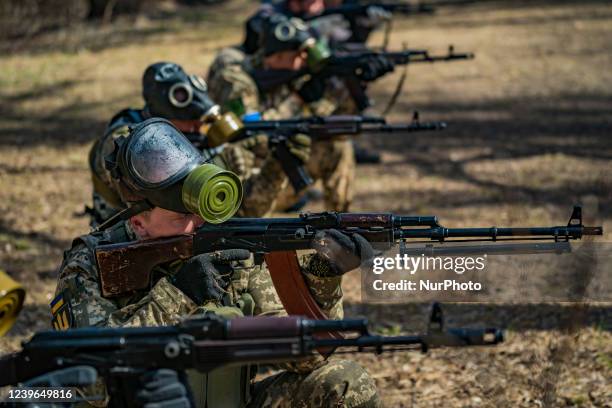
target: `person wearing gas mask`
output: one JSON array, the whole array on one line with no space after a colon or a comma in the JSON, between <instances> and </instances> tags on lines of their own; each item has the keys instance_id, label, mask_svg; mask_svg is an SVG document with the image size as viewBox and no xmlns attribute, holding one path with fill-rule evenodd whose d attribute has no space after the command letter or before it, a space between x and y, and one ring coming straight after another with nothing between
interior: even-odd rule
<instances>
[{"instance_id":1,"label":"person wearing gas mask","mask_svg":"<svg viewBox=\"0 0 612 408\"><path fill-rule=\"evenodd\" d=\"M317 38L325 40L332 49L365 50L368 37L372 32L391 20L393 14L374 4L364 8L362 13L342 13L325 14L326 10L338 8L345 4L356 5L355 1L331 0L273 0L265 1L257 12L247 20L244 41L240 48L229 48L225 54L226 58L237 58L237 50L252 54L261 35L262 20L274 13L280 13L290 17L295 17L304 19L310 30L315 34ZM354 143L354 150L356 164L378 163L381 161L380 154L376 152ZM348 108L343 114L361 114L361 110ZM390 64L386 60L383 64ZM340 97L346 96L340 93Z\"/></svg>"},{"instance_id":2,"label":"person wearing gas mask","mask_svg":"<svg viewBox=\"0 0 612 408\"><path fill-rule=\"evenodd\" d=\"M263 8L271 7L277 12L282 13L290 17L297 17L307 20L309 26L328 39L333 44L348 43L366 43L371 33L392 19L392 14L384 8L374 4L364 7L362 13L349 13L345 15L338 13L322 15L326 10L340 8L344 5L360 5L360 2L353 0L272 0L264 2Z\"/></svg>"},{"instance_id":3,"label":"person wearing gas mask","mask_svg":"<svg viewBox=\"0 0 612 408\"><path fill-rule=\"evenodd\" d=\"M257 261L246 250L226 250L198 255L186 260L156 266L152 272L152 280L149 289L108 299L102 295L94 252L97 245L152 239L190 233L205 222L219 223L229 218L237 211L241 196L240 182L236 175L209 162L171 122L160 118L152 118L135 125L129 125L125 134L114 140L113 149L106 159L106 166L114 186L126 208L110 221L107 229L77 238L66 252L59 270L56 296L51 303L53 326L57 329L94 326L99 327L149 326L175 324L183 316L199 313L212 312L227 317L258 315L285 315L265 263ZM251 379L248 367L231 367L206 374L187 372L191 393L196 406L251 407L273 406L376 407L379 403L373 382L364 370L354 362L343 360L326 361L319 357L306 362L287 366L285 371L255 383L250 380L245 383L240 378ZM330 229L317 238L320 245L314 254L304 255L300 261L302 272L315 300L330 319L343 317L341 283L342 275L373 256L373 250L364 238L356 234L350 236ZM212 201L218 204L210 207L205 204Z\"/></svg>"},{"instance_id":4,"label":"person wearing gas mask","mask_svg":"<svg viewBox=\"0 0 612 408\"><path fill-rule=\"evenodd\" d=\"M318 41L304 24L298 19L289 19L281 14L272 14L260 22L260 42L258 50L252 56L247 56L239 62L233 62L229 59L216 58L208 73L209 93L222 107L223 111L231 111L240 116L257 112L265 119L276 119L315 115L323 116L355 112L356 108L344 81L336 77L322 77L310 73L310 67L326 54L325 44ZM352 200L355 162L351 141L337 139L332 141L316 142L312 145L311 157L306 167L312 178L323 183L326 210L347 211ZM362 75L372 80L386 74L391 68L375 59L364 64ZM291 206L299 199L288 186L276 206L279 211Z\"/></svg>"},{"instance_id":5,"label":"person wearing gas mask","mask_svg":"<svg viewBox=\"0 0 612 408\"><path fill-rule=\"evenodd\" d=\"M93 207L86 210L90 215L90 225L95 228L125 206L114 188L108 172L104 169L105 157L113 150L113 140L126 134L129 125L135 124L152 117L160 117L168 119L183 132L194 145L201 149L204 156L219 165L232 170L241 178L245 187L245 195L239 216L262 216L268 213L273 206L277 196L287 182L281 166L264 144L261 139L253 139L235 144L227 144L214 148L208 148L204 129L208 127L222 128L219 124L224 119L219 116L219 106L209 97L207 84L200 76L186 74L180 65L169 62L158 62L147 67L143 75L142 86L145 105L143 109L126 109L121 111L112 118L103 136L95 142L90 151L89 162L93 185ZM304 136L291 138L288 142L288 150L301 162L307 162L310 152L310 139ZM256 160L258 172L254 172Z\"/></svg>"}]
</instances>

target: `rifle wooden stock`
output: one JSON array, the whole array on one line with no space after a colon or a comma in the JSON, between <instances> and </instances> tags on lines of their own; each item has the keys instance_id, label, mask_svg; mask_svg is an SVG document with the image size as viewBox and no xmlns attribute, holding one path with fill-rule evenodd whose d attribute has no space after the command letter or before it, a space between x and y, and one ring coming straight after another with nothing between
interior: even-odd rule
<instances>
[{"instance_id":1,"label":"rifle wooden stock","mask_svg":"<svg viewBox=\"0 0 612 408\"><path fill-rule=\"evenodd\" d=\"M107 245L96 250L96 257L100 273L101 292L104 297L110 298L128 294L138 290L149 288L151 283L150 275L155 266L179 259L187 259L193 256L193 235L183 235L181 236L136 242ZM129 246L130 256L123 257L119 256Z\"/></svg>"}]
</instances>

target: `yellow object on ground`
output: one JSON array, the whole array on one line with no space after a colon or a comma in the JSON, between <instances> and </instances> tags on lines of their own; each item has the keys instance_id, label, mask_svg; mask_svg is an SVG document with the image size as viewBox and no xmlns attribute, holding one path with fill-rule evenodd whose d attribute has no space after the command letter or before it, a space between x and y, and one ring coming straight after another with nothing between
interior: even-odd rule
<instances>
[{"instance_id":1,"label":"yellow object on ground","mask_svg":"<svg viewBox=\"0 0 612 408\"><path fill-rule=\"evenodd\" d=\"M21 285L13 280L10 276L5 273L4 271L0 270L0 336L5 335L13 325L18 315L22 308L25 297L25 291Z\"/></svg>"}]
</instances>

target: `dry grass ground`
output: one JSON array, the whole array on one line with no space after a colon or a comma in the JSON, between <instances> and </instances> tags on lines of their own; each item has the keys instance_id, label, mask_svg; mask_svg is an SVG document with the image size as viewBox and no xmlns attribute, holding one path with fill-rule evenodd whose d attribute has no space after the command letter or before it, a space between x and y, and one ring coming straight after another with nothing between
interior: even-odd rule
<instances>
[{"instance_id":1,"label":"dry grass ground","mask_svg":"<svg viewBox=\"0 0 612 408\"><path fill-rule=\"evenodd\" d=\"M488 2L444 9L433 17L396 20L391 46L427 47L443 53L448 43L477 55L475 61L410 67L404 93L392 112L391 120L409 119L410 111L420 109L423 120L446 120L450 125L446 132L398 137L368 136L362 142L383 151L383 164L359 167L354 210L437 214L448 227L564 223L574 202L584 202L589 223L611 228L612 212L612 7L605 1L521 2ZM142 18L110 28L83 28L45 35L25 44L2 44L0 67L0 266L29 290L26 305L14 329L0 341L1 352L13 351L30 333L49 327L48 303L54 290L57 264L73 237L87 232L87 220L76 215L91 196L85 155L92 140L101 134L108 119L121 108L141 105L140 76L147 64L160 59L180 62L188 71L204 73L217 48L240 41L241 19L252 6L240 0L195 11L180 10L169 18ZM543 406L612 407L612 310L609 303L576 306L507 303L491 305L448 304L445 309L451 324L500 326L510 329L505 344L492 349L436 350L427 355L408 353L355 356L372 372L386 405L409 407ZM427 304L381 305L361 303L358 275L345 280L347 315L364 315L392 333L400 324L412 331L424 330ZM371 91L381 110L393 91L399 72L374 85Z\"/></svg>"}]
</instances>

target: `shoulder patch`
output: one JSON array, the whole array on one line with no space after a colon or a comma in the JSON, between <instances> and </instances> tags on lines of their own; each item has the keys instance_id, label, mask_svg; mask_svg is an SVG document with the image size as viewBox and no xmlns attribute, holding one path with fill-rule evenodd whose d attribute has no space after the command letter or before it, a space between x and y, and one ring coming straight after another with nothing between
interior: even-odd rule
<instances>
[{"instance_id":1,"label":"shoulder patch","mask_svg":"<svg viewBox=\"0 0 612 408\"><path fill-rule=\"evenodd\" d=\"M51 311L52 317L52 325L55 330L68 330L73 324L73 316L70 301L68 296L66 296L66 290L64 290L53 299L50 304Z\"/></svg>"}]
</instances>

